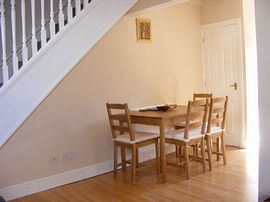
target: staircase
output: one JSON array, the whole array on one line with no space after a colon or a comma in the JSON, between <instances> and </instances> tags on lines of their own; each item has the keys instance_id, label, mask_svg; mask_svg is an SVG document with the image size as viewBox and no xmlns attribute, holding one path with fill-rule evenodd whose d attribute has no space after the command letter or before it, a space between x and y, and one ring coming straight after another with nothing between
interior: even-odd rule
<instances>
[{"instance_id":1,"label":"staircase","mask_svg":"<svg viewBox=\"0 0 270 202\"><path fill-rule=\"evenodd\" d=\"M136 0L61 0L57 1L53 0L41 0L39 6L35 0L27 1L21 0L20 5L16 5L17 0L0 0L1 30L1 53L2 63L0 66L0 135L0 149L17 129L42 101L80 60L105 34L131 7L135 4ZM18 30L18 21L20 25ZM40 20L36 19L40 16Z\"/></svg>"}]
</instances>

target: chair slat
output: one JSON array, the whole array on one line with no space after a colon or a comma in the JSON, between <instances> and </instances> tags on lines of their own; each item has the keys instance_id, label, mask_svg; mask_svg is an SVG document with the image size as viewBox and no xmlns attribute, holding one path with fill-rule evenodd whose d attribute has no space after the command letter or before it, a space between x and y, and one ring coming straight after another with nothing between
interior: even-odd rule
<instances>
[{"instance_id":1,"label":"chair slat","mask_svg":"<svg viewBox=\"0 0 270 202\"><path fill-rule=\"evenodd\" d=\"M200 122L194 122L189 125L189 129L200 128L202 127L203 121L198 121Z\"/></svg>"},{"instance_id":2,"label":"chair slat","mask_svg":"<svg viewBox=\"0 0 270 202\"><path fill-rule=\"evenodd\" d=\"M216 103L225 102L226 101L226 97L215 97L217 98L213 98L213 102Z\"/></svg>"},{"instance_id":3,"label":"chair slat","mask_svg":"<svg viewBox=\"0 0 270 202\"><path fill-rule=\"evenodd\" d=\"M216 117L218 118L213 118L211 124L214 125L212 124L217 124L222 123L223 119L223 117Z\"/></svg>"},{"instance_id":4,"label":"chair slat","mask_svg":"<svg viewBox=\"0 0 270 202\"><path fill-rule=\"evenodd\" d=\"M191 120L200 118L204 116L204 111L194 111L196 112L191 112L190 114L190 118Z\"/></svg>"},{"instance_id":5,"label":"chair slat","mask_svg":"<svg viewBox=\"0 0 270 202\"><path fill-rule=\"evenodd\" d=\"M125 104L108 104L108 107L114 109L125 109Z\"/></svg>"},{"instance_id":6,"label":"chair slat","mask_svg":"<svg viewBox=\"0 0 270 202\"><path fill-rule=\"evenodd\" d=\"M201 100L197 100L192 102L192 106L197 108L201 107L205 107L203 106L207 103L205 102L209 102L205 99L199 99Z\"/></svg>"},{"instance_id":7,"label":"chair slat","mask_svg":"<svg viewBox=\"0 0 270 202\"><path fill-rule=\"evenodd\" d=\"M130 132L130 131L129 127L125 126L120 126L114 125L113 128L113 130L116 130L120 132L120 133L129 132Z\"/></svg>"},{"instance_id":8,"label":"chair slat","mask_svg":"<svg viewBox=\"0 0 270 202\"><path fill-rule=\"evenodd\" d=\"M221 108L217 108L213 109L213 114L222 113L223 113L225 109L223 107Z\"/></svg>"},{"instance_id":9,"label":"chair slat","mask_svg":"<svg viewBox=\"0 0 270 202\"><path fill-rule=\"evenodd\" d=\"M193 96L193 101L195 101L199 99L211 99L212 97L212 93L194 93Z\"/></svg>"},{"instance_id":10,"label":"chair slat","mask_svg":"<svg viewBox=\"0 0 270 202\"><path fill-rule=\"evenodd\" d=\"M110 118L113 120L123 121L127 121L128 120L125 114L116 114L114 115L110 115Z\"/></svg>"}]
</instances>

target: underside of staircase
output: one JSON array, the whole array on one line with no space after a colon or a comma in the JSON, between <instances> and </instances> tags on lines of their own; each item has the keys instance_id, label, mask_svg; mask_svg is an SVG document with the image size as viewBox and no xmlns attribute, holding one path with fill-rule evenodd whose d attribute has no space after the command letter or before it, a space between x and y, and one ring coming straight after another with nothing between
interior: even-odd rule
<instances>
[{"instance_id":1,"label":"underside of staircase","mask_svg":"<svg viewBox=\"0 0 270 202\"><path fill-rule=\"evenodd\" d=\"M0 149L27 118L56 86L75 66L91 49L130 8L135 4L136 0L92 0L88 7L69 23L65 25L64 29L59 31L54 38L48 41L46 45L39 50L37 54L33 57L14 75L0 88ZM55 24L56 32L59 25ZM19 60L19 67L23 64Z\"/></svg>"}]
</instances>

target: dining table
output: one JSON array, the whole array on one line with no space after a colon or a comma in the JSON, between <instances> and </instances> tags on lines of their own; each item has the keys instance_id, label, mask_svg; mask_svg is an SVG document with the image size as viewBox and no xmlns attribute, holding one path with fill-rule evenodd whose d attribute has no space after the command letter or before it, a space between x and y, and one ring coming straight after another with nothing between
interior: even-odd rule
<instances>
[{"instance_id":1,"label":"dining table","mask_svg":"<svg viewBox=\"0 0 270 202\"><path fill-rule=\"evenodd\" d=\"M165 111L157 110L147 110L147 108L142 110L131 110L130 113L131 122L134 124L139 124L157 126L159 127L160 139L160 164L162 179L163 184L167 181L166 157L165 138L165 131L166 127L173 126L178 123L185 121L187 112L187 106L179 105L177 105L176 108L169 110Z\"/></svg>"}]
</instances>

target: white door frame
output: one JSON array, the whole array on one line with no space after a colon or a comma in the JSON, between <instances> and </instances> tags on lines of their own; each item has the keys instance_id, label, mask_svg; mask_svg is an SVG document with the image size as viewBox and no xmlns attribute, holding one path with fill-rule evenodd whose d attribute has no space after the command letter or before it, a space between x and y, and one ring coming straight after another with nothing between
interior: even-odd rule
<instances>
[{"instance_id":1,"label":"white door frame","mask_svg":"<svg viewBox=\"0 0 270 202\"><path fill-rule=\"evenodd\" d=\"M240 129L241 137L240 144L239 144L241 148L245 148L246 146L246 141L247 137L246 132L246 125L247 121L246 114L246 80L244 74L245 76L244 56L243 52L244 48L244 38L242 30L242 22L240 18L229 20L203 25L201 27L202 43L202 47L203 47L203 30L207 30L207 29L220 27L234 24L237 25L238 31L238 36L240 40L239 42L241 47L240 52L240 65L239 69L241 73L240 74L240 81L239 86L241 89L240 98L241 96L241 113L242 117L241 118L242 126L244 126ZM204 64L204 49L202 48L203 54L203 87L205 91L206 89L205 85L206 81L205 70L206 69Z\"/></svg>"}]
</instances>

